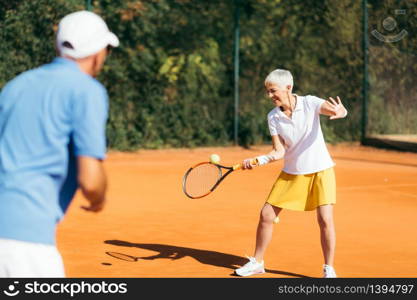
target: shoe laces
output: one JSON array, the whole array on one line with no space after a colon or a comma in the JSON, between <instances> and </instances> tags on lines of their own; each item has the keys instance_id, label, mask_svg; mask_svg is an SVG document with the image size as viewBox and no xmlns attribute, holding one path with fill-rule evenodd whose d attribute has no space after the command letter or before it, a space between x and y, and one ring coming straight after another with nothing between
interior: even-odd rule
<instances>
[{"instance_id":1,"label":"shoe laces","mask_svg":"<svg viewBox=\"0 0 417 300\"><path fill-rule=\"evenodd\" d=\"M262 262L258 262L255 257L250 256L246 255L245 254L246 258L250 261L246 264L245 263L245 267L247 265L258 264L262 264Z\"/></svg>"}]
</instances>

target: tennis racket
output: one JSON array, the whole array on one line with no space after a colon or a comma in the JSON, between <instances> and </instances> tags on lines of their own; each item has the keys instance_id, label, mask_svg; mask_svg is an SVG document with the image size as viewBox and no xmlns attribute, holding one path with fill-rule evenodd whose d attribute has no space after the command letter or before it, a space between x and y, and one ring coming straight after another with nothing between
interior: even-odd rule
<instances>
[{"instance_id":1,"label":"tennis racket","mask_svg":"<svg viewBox=\"0 0 417 300\"><path fill-rule=\"evenodd\" d=\"M224 179L231 173L242 168L242 164L237 164L229 167L209 162L201 162L188 169L183 178L182 186L184 192L186 196L192 199L196 199L204 197L208 195L215 190ZM257 162L256 158L250 162L255 165Z\"/></svg>"}]
</instances>

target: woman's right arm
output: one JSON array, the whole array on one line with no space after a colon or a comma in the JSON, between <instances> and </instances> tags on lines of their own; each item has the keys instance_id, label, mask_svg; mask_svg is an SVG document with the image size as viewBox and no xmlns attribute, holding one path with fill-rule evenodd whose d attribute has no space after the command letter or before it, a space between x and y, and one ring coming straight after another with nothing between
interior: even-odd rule
<instances>
[{"instance_id":1,"label":"woman's right arm","mask_svg":"<svg viewBox=\"0 0 417 300\"><path fill-rule=\"evenodd\" d=\"M278 135L273 135L272 138L272 151L265 155L258 156L254 158L245 159L242 163L242 169L251 169L256 166L259 166L274 162L278 160L283 158L285 154L284 142L280 136ZM256 158L257 164L253 165L252 163Z\"/></svg>"}]
</instances>

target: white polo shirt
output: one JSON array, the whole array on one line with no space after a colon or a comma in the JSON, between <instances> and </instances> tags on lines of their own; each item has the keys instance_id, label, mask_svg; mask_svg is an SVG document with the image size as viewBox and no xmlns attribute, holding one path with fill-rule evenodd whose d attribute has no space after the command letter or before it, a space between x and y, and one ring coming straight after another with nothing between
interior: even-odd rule
<instances>
[{"instance_id":1,"label":"white polo shirt","mask_svg":"<svg viewBox=\"0 0 417 300\"><path fill-rule=\"evenodd\" d=\"M286 115L277 107L270 111L268 115L268 123L271 136L278 135L284 140L284 146L286 151L284 157L284 172L297 175L302 174L310 174L324 170L334 166L335 164L331 158L325 143L320 124L320 107L326 100L311 95L305 96L294 95L297 97L297 102L291 118Z\"/></svg>"}]
</instances>

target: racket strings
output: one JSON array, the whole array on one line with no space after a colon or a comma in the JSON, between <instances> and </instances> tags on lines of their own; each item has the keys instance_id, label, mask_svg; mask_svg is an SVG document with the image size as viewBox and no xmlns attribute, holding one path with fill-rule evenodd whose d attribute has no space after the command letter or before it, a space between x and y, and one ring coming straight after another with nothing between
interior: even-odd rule
<instances>
[{"instance_id":1,"label":"racket strings","mask_svg":"<svg viewBox=\"0 0 417 300\"><path fill-rule=\"evenodd\" d=\"M187 194L192 197L200 197L208 194L213 187L221 177L222 175L220 168L212 164L207 163L199 165L194 168L188 173L186 178L184 187Z\"/></svg>"}]
</instances>

